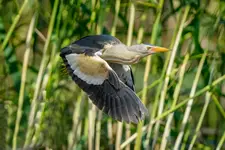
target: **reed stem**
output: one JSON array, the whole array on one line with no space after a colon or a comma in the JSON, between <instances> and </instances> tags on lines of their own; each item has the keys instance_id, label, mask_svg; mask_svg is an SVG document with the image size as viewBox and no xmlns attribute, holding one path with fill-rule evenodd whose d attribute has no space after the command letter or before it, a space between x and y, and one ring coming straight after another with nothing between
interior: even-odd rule
<instances>
[{"instance_id":1,"label":"reed stem","mask_svg":"<svg viewBox=\"0 0 225 150\"><path fill-rule=\"evenodd\" d=\"M38 97L41 85L44 72L44 70L46 66L48 58L47 52L50 42L52 34L55 21L57 10L59 2L59 0L55 0L53 9L52 13L51 18L48 29L47 38L44 47L43 51L43 55L40 66L39 70L35 87L34 95L31 104L31 108L29 116L28 127L26 136L25 145L23 146L25 146L29 145L30 141L32 137L32 136L35 114L37 106L37 97Z\"/></svg>"},{"instance_id":2,"label":"reed stem","mask_svg":"<svg viewBox=\"0 0 225 150\"><path fill-rule=\"evenodd\" d=\"M24 0L22 5L12 24L11 27L10 27L8 32L7 33L6 37L5 37L1 47L0 51L3 51L5 48L14 30L18 22L21 17L23 12L27 5L29 1L30 0Z\"/></svg>"},{"instance_id":3,"label":"reed stem","mask_svg":"<svg viewBox=\"0 0 225 150\"><path fill-rule=\"evenodd\" d=\"M171 53L170 59L166 73L166 76L164 82L163 88L160 95L160 100L158 112L158 116L160 116L162 114L164 106L165 99L168 86L170 78L170 77L172 70L175 58L178 48L179 43L181 38L181 35L183 31L185 22L189 12L190 8L190 6L186 6L181 22L180 27L179 27L175 42L173 48L172 52ZM154 136L153 144L152 147L154 148L155 145L157 141L158 137L158 132L160 124L160 121L157 121L155 125Z\"/></svg>"},{"instance_id":4,"label":"reed stem","mask_svg":"<svg viewBox=\"0 0 225 150\"><path fill-rule=\"evenodd\" d=\"M32 36L34 32L35 24L36 26L36 21L38 17L38 13L36 11L33 16L31 20L30 26L29 27L26 42L26 50L24 54L23 66L22 69L21 82L19 95L18 104L17 115L16 120L14 133L13 138L13 150L15 150L17 147L17 136L19 131L20 123L23 111L22 109L24 100L24 96L25 88L27 73L28 63L30 55L30 53L32 45Z\"/></svg>"},{"instance_id":5,"label":"reed stem","mask_svg":"<svg viewBox=\"0 0 225 150\"><path fill-rule=\"evenodd\" d=\"M206 92L205 102L203 108L203 109L200 116L197 126L195 130L194 135L192 139L188 149L190 150L193 149L194 144L197 138L197 136L202 125L203 121L204 118L209 104L210 103L211 93L212 92ZM215 59L214 59L212 64L211 71L208 84L211 84L212 81L215 68Z\"/></svg>"},{"instance_id":6,"label":"reed stem","mask_svg":"<svg viewBox=\"0 0 225 150\"><path fill-rule=\"evenodd\" d=\"M175 150L179 149L180 144L181 146L181 141L183 137L184 133L184 130L188 120L191 110L193 102L193 99L190 99L187 105L184 116L182 122L181 128L175 143L175 147L174 148ZM201 73L203 65L205 61L208 51L205 51L200 61L197 71L196 75L193 82L192 87L190 94L189 98L190 97L192 97L196 94L195 93L198 83Z\"/></svg>"},{"instance_id":7,"label":"reed stem","mask_svg":"<svg viewBox=\"0 0 225 150\"><path fill-rule=\"evenodd\" d=\"M224 132L216 148L216 150L221 150L223 145L225 144L225 132Z\"/></svg>"},{"instance_id":8,"label":"reed stem","mask_svg":"<svg viewBox=\"0 0 225 150\"><path fill-rule=\"evenodd\" d=\"M183 62L180 69L179 77L178 82L175 88L174 94L173 95L173 99L172 108L175 107L176 104L178 100L179 96L179 95L183 81L185 71L187 63L188 63L189 58L189 54L186 54ZM166 145L168 140L170 131L171 129L171 125L174 114L175 113L172 113L168 115L168 117L164 131L161 144L160 149L162 150L166 149Z\"/></svg>"},{"instance_id":9,"label":"reed stem","mask_svg":"<svg viewBox=\"0 0 225 150\"><path fill-rule=\"evenodd\" d=\"M213 93L212 95L212 99L216 105L224 120L225 120L225 112L223 108L219 102L219 101L215 95Z\"/></svg>"}]
</instances>

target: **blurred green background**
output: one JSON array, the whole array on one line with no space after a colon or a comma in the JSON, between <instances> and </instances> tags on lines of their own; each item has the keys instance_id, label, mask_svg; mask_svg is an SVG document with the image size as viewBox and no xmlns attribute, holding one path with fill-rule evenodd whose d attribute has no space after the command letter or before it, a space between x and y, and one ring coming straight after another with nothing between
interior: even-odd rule
<instances>
[{"instance_id":1,"label":"blurred green background","mask_svg":"<svg viewBox=\"0 0 225 150\"><path fill-rule=\"evenodd\" d=\"M225 81L225 27L225 0L220 0L0 0L0 116L0 150L15 149L52 149L67 150L94 149L98 150L119 149L176 149L225 149ZM170 52L151 56L132 66L138 95L149 110L149 114L144 121L137 125L133 124L118 123L96 109L85 95L62 69L62 61L59 54L61 48L82 37L95 34L109 34L115 36L127 45L139 43L149 43L170 48Z\"/></svg>"}]
</instances>

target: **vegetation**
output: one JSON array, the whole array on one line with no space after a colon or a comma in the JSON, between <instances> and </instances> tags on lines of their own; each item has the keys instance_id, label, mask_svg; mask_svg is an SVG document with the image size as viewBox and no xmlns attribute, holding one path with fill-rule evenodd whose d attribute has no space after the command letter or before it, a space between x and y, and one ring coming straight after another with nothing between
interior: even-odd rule
<instances>
[{"instance_id":1,"label":"vegetation","mask_svg":"<svg viewBox=\"0 0 225 150\"><path fill-rule=\"evenodd\" d=\"M0 79L1 83L0 90L0 149L57 149L61 150L98 149L183 149L225 149L225 39L225 0L66 0L0 0ZM144 121L137 125L120 123L97 110L91 103L86 96L76 85L68 75L63 72L61 67L62 61L59 54L61 48L82 37L91 34L110 34L117 37L123 42L129 45L137 43L149 43L170 48L170 52L147 57L133 67L137 93L149 110L149 114Z\"/></svg>"}]
</instances>

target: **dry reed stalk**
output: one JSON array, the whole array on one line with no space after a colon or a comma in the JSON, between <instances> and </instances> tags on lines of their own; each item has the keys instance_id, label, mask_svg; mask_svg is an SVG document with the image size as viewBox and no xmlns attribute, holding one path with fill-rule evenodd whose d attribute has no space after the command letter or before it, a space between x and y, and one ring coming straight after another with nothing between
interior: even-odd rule
<instances>
[{"instance_id":1,"label":"dry reed stalk","mask_svg":"<svg viewBox=\"0 0 225 150\"><path fill-rule=\"evenodd\" d=\"M24 98L25 87L27 74L28 63L30 55L30 53L32 45L32 36L34 32L35 24L36 26L36 21L38 17L38 13L36 12L35 12L31 20L31 22L28 30L26 42L26 50L24 54L23 66L22 69L21 82L19 95L18 104L17 115L16 120L14 133L13 138L13 150L15 150L17 147L17 137L19 130L20 123L22 115L22 110Z\"/></svg>"},{"instance_id":2,"label":"dry reed stalk","mask_svg":"<svg viewBox=\"0 0 225 150\"><path fill-rule=\"evenodd\" d=\"M19 21L20 17L21 19L22 14L29 2L29 0L24 0L22 5L12 24L10 27L8 32L7 33L6 37L5 37L1 47L0 51L4 51L5 48L14 30L16 26Z\"/></svg>"},{"instance_id":3,"label":"dry reed stalk","mask_svg":"<svg viewBox=\"0 0 225 150\"><path fill-rule=\"evenodd\" d=\"M74 149L73 148L76 143L77 139L77 135L78 125L79 125L81 116L80 115L82 114L80 114L82 106L82 102L84 101L84 93L82 90L81 93L78 97L76 102L74 102L74 107L75 109L73 115L73 123L72 130L69 134L68 139L68 150Z\"/></svg>"},{"instance_id":4,"label":"dry reed stalk","mask_svg":"<svg viewBox=\"0 0 225 150\"><path fill-rule=\"evenodd\" d=\"M193 102L193 99L190 99L187 104L187 105L184 116L182 121L182 125L180 131L176 140L174 148L175 150L179 149L179 147L181 144L182 139L184 134L184 130L188 120L191 110ZM192 97L196 94L195 93L198 83L201 73L203 65L205 61L208 51L205 51L204 54L203 54L199 64L195 78L193 82L192 87L190 94L189 98L190 97Z\"/></svg>"},{"instance_id":5,"label":"dry reed stalk","mask_svg":"<svg viewBox=\"0 0 225 150\"><path fill-rule=\"evenodd\" d=\"M183 81L185 71L187 63L188 63L189 58L189 54L186 54L182 64L181 65L180 69L178 82L175 88L175 90L173 96L173 101L172 106L173 108L176 104L178 100L179 96L179 95ZM171 124L173 119L174 113L172 113L168 115L168 117L164 131L163 138L162 136L162 141L160 147L161 150L162 150L166 149L167 139L168 141L170 131L171 129Z\"/></svg>"},{"instance_id":6,"label":"dry reed stalk","mask_svg":"<svg viewBox=\"0 0 225 150\"><path fill-rule=\"evenodd\" d=\"M186 6L185 10L184 11L183 17L181 21L181 23L179 27L175 42L173 48L172 52L171 53L170 60L167 68L166 75L164 82L163 88L161 92L160 99L160 101L158 111L158 116L160 116L162 114L164 106L165 99L168 86L170 78L170 74L171 75L174 62L178 47L181 37L181 35L183 31L185 22L189 12L190 8L190 6ZM154 148L155 145L157 141L158 137L158 132L160 125L160 121L157 121L155 125L153 142L152 147Z\"/></svg>"},{"instance_id":7,"label":"dry reed stalk","mask_svg":"<svg viewBox=\"0 0 225 150\"><path fill-rule=\"evenodd\" d=\"M197 136L202 125L204 117L205 117L206 112L208 108L209 103L211 98L211 92L206 92L205 101L202 112L201 113L200 117L195 130L194 134L188 149L190 150L193 149L194 144L197 138ZM211 68L209 80L208 84L210 85L212 81L214 73L215 67L215 58L212 63L212 67Z\"/></svg>"},{"instance_id":8,"label":"dry reed stalk","mask_svg":"<svg viewBox=\"0 0 225 150\"><path fill-rule=\"evenodd\" d=\"M47 52L50 42L50 41L52 34L54 25L56 18L56 14L59 2L59 0L55 0L53 9L52 13L51 18L48 29L47 38L44 47L43 51L43 55L40 66L39 70L35 87L35 89L32 101L31 108L29 116L28 126L25 143L24 145L25 147L29 144L32 137L32 129L34 124L34 120L36 111L37 103L37 98L39 94L40 89L42 81L42 79L47 62L48 58Z\"/></svg>"}]
</instances>

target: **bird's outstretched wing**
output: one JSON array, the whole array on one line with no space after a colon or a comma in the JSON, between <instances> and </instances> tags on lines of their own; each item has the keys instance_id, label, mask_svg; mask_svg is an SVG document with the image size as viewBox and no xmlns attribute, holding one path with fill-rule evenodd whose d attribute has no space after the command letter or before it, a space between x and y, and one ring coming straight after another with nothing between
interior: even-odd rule
<instances>
[{"instance_id":1,"label":"bird's outstretched wing","mask_svg":"<svg viewBox=\"0 0 225 150\"><path fill-rule=\"evenodd\" d=\"M143 116L149 112L147 110L140 100L132 90L132 89L127 86L119 79L117 75L113 70L108 64L108 63L99 57L100 56L95 55L93 50L92 55L87 55L84 53L78 53L81 51L88 51L87 47L68 46L62 49L60 54L72 78L81 89L87 93L89 97L96 106L101 110L116 120L121 121L137 123L145 117Z\"/></svg>"}]
</instances>

